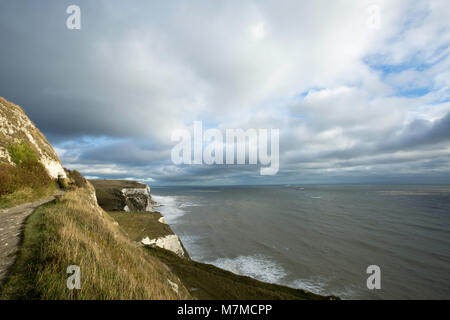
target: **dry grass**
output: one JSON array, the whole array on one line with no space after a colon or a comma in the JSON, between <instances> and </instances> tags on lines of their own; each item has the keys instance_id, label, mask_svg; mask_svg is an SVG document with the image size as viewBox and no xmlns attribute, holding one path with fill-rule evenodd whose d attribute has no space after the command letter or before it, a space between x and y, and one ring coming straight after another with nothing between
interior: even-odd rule
<instances>
[{"instance_id":1,"label":"dry grass","mask_svg":"<svg viewBox=\"0 0 450 320\"><path fill-rule=\"evenodd\" d=\"M38 208L26 224L24 243L12 273L8 279L2 292L2 299L170 299L188 299L192 297L173 273L155 257L142 248L138 248L118 227L107 213L100 209L91 195L92 190L79 189L65 194L60 201ZM69 265L79 265L81 270L81 290L68 290L66 286L67 277L66 270ZM174 292L167 279L178 284L180 293Z\"/></svg>"},{"instance_id":2,"label":"dry grass","mask_svg":"<svg viewBox=\"0 0 450 320\"><path fill-rule=\"evenodd\" d=\"M24 187L12 193L6 195L0 196L0 209L10 208L24 203L31 202L50 196L54 194L57 188L56 183L52 183L47 186L40 188L36 188Z\"/></svg>"},{"instance_id":3,"label":"dry grass","mask_svg":"<svg viewBox=\"0 0 450 320\"><path fill-rule=\"evenodd\" d=\"M130 236L134 241L139 241L148 236L151 239L165 236L175 234L172 230L169 225L161 223L157 220L163 216L158 212L126 212L122 211L120 212L108 212L110 216L114 218L119 224Z\"/></svg>"}]
</instances>

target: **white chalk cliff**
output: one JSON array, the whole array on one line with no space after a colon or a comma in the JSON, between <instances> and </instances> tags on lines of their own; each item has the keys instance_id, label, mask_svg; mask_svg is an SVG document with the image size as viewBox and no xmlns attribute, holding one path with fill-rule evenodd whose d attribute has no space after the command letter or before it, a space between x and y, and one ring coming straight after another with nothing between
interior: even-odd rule
<instances>
[{"instance_id":1,"label":"white chalk cliff","mask_svg":"<svg viewBox=\"0 0 450 320\"><path fill-rule=\"evenodd\" d=\"M8 146L16 143L25 142L35 150L39 160L46 169L50 177L55 178L59 176L66 178L66 174L55 151L45 137L28 117L20 107L0 97L0 162L5 162L14 165L10 157L8 150Z\"/></svg>"},{"instance_id":2,"label":"white chalk cliff","mask_svg":"<svg viewBox=\"0 0 450 320\"><path fill-rule=\"evenodd\" d=\"M123 188L121 191L125 200L126 205L124 206L123 210L128 212L131 211L146 211L150 212L154 211L153 206L154 202L151 197L150 187L142 183L142 188Z\"/></svg>"}]
</instances>

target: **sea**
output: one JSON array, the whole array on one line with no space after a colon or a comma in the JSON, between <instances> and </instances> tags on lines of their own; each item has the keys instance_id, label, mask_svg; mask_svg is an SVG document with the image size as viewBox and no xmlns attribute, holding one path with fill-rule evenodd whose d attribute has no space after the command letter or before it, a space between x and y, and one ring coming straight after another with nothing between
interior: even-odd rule
<instances>
[{"instance_id":1,"label":"sea","mask_svg":"<svg viewBox=\"0 0 450 320\"><path fill-rule=\"evenodd\" d=\"M238 274L250 276L263 281L305 289L318 294L338 296L342 299L450 299L450 185L308 185L300 186L288 185L281 186L156 187L152 187L152 198L162 205L157 209L166 217L166 221L180 238L193 260L211 264ZM379 276L379 288L374 288L367 283L370 276ZM380 272L376 274L368 266L377 266Z\"/></svg>"}]
</instances>

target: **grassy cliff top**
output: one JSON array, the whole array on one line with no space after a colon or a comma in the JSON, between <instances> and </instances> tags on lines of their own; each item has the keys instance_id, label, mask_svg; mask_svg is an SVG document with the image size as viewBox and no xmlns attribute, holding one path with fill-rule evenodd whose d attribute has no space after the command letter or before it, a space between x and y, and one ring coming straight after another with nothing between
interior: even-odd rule
<instances>
[{"instance_id":1,"label":"grassy cliff top","mask_svg":"<svg viewBox=\"0 0 450 320\"><path fill-rule=\"evenodd\" d=\"M124 188L144 188L148 185L136 181L124 180L89 180L89 181L97 190L104 189L120 189L120 190Z\"/></svg>"}]
</instances>

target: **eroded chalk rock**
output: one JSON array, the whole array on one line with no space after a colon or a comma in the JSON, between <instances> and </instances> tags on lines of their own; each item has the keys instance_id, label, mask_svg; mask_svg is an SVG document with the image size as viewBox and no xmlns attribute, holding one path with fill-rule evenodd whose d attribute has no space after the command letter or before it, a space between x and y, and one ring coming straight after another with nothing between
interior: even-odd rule
<instances>
[{"instance_id":1,"label":"eroded chalk rock","mask_svg":"<svg viewBox=\"0 0 450 320\"><path fill-rule=\"evenodd\" d=\"M178 285L174 282L170 281L172 280L167 279L169 283L170 287L171 285L172 290L176 292L178 295Z\"/></svg>"},{"instance_id":2,"label":"eroded chalk rock","mask_svg":"<svg viewBox=\"0 0 450 320\"><path fill-rule=\"evenodd\" d=\"M185 257L185 253L183 249L182 245L177 235L167 235L167 236L154 239L151 239L148 237L143 238L141 241L142 244L153 247L155 246L171 251L175 253L179 256L181 257Z\"/></svg>"}]
</instances>

